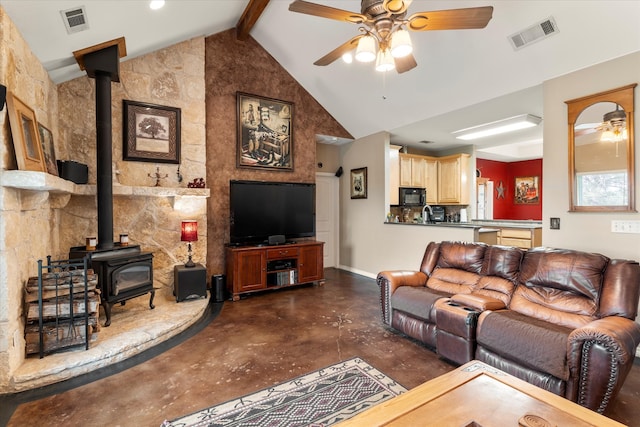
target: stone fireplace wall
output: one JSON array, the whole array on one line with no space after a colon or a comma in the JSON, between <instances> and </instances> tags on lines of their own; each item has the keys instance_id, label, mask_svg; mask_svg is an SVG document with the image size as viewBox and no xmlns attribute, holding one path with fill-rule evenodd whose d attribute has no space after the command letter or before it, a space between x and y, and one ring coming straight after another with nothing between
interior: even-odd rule
<instances>
[{"instance_id":1,"label":"stone fireplace wall","mask_svg":"<svg viewBox=\"0 0 640 427\"><path fill-rule=\"evenodd\" d=\"M64 199L48 193L26 191L0 186L0 393L5 389L10 380L12 372L19 367L24 359L24 322L22 313L23 285L29 277L37 274L37 260L51 254L55 256L59 254L58 236L55 231L59 225L59 208ZM0 5L0 82L34 111L38 121L57 135L57 117L58 105L56 87L46 72ZM0 112L0 181L5 170L16 169L16 165L6 104Z\"/></svg>"},{"instance_id":2,"label":"stone fireplace wall","mask_svg":"<svg viewBox=\"0 0 640 427\"><path fill-rule=\"evenodd\" d=\"M185 196L161 196L145 195L144 187L154 187L156 167L161 175L160 186L168 189L184 187L196 178L206 178L205 162L206 156L205 134L204 38L197 38L143 56L120 62L120 83L112 82L113 157L114 181L114 240L117 241L120 233L128 233L130 244L140 244L143 250L154 254L154 283L168 296L172 291L174 265L184 263L187 257L186 243L180 241L180 224L182 219L194 219L198 221L199 240L193 243L194 262L206 263L207 235L206 198ZM180 171L182 182L178 181L178 164L172 164L123 160L123 100L181 108L181 156ZM66 141L69 159L89 165L89 184L96 184L95 80L84 76L61 84L58 88L60 140ZM64 248L83 245L86 237L97 235L96 197L74 195L61 213L60 246ZM137 188L138 195L118 195L118 185Z\"/></svg>"},{"instance_id":3,"label":"stone fireplace wall","mask_svg":"<svg viewBox=\"0 0 640 427\"><path fill-rule=\"evenodd\" d=\"M141 57L122 62L120 68L120 83L112 84L113 143L114 178L114 238L117 242L118 233L127 232L131 243L141 245L143 250L154 254L154 286L161 289L159 294L171 298L173 279L173 265L185 263L187 256L186 243L180 242L180 222L184 219L196 219L199 224L199 240L193 244L195 262L206 263L207 237L206 198L201 191L184 194L187 183L206 176L204 57L204 38L197 38ZM70 246L83 246L86 237L97 235L96 195L72 195L55 192L23 190L0 185L0 367L0 393L12 391L11 379L24 360L23 286L29 277L37 275L37 260L50 255L55 259L67 258ZM94 80L83 77L56 86L8 17L0 6L0 82L35 111L37 120L52 131L57 159L81 161L89 166L89 185L96 182L96 148ZM122 99L181 108L181 159L180 170L183 180L178 182L178 165L122 161ZM0 113L0 181L5 170L17 170L6 106ZM156 166L164 177L159 184L167 190L153 188L155 180L147 175L156 173Z\"/></svg>"}]
</instances>

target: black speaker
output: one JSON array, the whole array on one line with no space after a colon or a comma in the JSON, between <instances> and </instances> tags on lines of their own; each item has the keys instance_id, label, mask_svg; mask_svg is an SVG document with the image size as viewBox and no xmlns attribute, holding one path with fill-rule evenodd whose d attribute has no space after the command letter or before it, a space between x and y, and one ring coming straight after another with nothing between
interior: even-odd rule
<instances>
[{"instance_id":1,"label":"black speaker","mask_svg":"<svg viewBox=\"0 0 640 427\"><path fill-rule=\"evenodd\" d=\"M0 111L3 110L5 104L6 98L6 94L7 90L6 86L0 84Z\"/></svg>"},{"instance_id":2,"label":"black speaker","mask_svg":"<svg viewBox=\"0 0 640 427\"><path fill-rule=\"evenodd\" d=\"M340 166L336 172L335 171L335 176L338 177L342 176L343 172L343 168L341 167Z\"/></svg>"},{"instance_id":3,"label":"black speaker","mask_svg":"<svg viewBox=\"0 0 640 427\"><path fill-rule=\"evenodd\" d=\"M211 280L212 288L211 292L215 302L223 302L227 299L226 284L225 275L214 275Z\"/></svg>"}]
</instances>

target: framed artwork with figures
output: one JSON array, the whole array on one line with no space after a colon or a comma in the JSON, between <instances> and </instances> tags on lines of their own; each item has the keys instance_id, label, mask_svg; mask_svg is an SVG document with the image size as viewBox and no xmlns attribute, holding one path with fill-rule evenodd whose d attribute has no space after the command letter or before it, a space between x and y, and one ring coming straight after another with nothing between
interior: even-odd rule
<instances>
[{"instance_id":1,"label":"framed artwork with figures","mask_svg":"<svg viewBox=\"0 0 640 427\"><path fill-rule=\"evenodd\" d=\"M237 145L236 149L237 167L242 168L255 168L285 171L293 171L293 143L292 139L293 103L244 93L237 92Z\"/></svg>"},{"instance_id":2,"label":"framed artwork with figures","mask_svg":"<svg viewBox=\"0 0 640 427\"><path fill-rule=\"evenodd\" d=\"M367 199L367 167L362 168L354 169L351 170L351 199Z\"/></svg>"}]
</instances>

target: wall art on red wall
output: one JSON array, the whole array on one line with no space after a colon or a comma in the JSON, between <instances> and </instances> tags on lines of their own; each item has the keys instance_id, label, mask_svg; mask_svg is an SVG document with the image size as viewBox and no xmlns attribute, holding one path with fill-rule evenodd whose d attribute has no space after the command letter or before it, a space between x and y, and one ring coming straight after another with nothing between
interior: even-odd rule
<instances>
[{"instance_id":1,"label":"wall art on red wall","mask_svg":"<svg viewBox=\"0 0 640 427\"><path fill-rule=\"evenodd\" d=\"M515 177L515 195L514 204L537 204L540 202L539 197L539 188L538 184L539 178L538 176L534 176L530 177Z\"/></svg>"}]
</instances>

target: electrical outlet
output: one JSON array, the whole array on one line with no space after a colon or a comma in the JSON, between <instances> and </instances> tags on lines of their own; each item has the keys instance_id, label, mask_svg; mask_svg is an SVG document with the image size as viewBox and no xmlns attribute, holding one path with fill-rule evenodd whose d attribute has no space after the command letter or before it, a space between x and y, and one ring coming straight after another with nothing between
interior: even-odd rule
<instances>
[{"instance_id":1,"label":"electrical outlet","mask_svg":"<svg viewBox=\"0 0 640 427\"><path fill-rule=\"evenodd\" d=\"M640 221L630 220L612 220L611 225L611 232L616 233L621 233L640 234Z\"/></svg>"}]
</instances>

